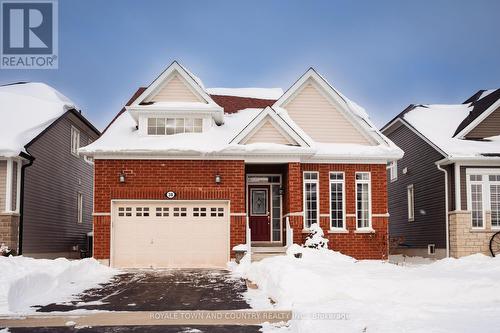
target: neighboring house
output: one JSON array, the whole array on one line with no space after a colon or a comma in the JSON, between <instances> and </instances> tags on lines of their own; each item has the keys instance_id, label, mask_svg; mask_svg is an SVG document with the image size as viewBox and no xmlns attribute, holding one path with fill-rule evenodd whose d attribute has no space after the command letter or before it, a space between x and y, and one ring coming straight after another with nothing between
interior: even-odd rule
<instances>
[{"instance_id":1,"label":"neighboring house","mask_svg":"<svg viewBox=\"0 0 500 333\"><path fill-rule=\"evenodd\" d=\"M77 153L80 146L84 146L97 139L101 133L85 119L70 100L48 85L41 83L19 83L0 87L1 120L0 125L0 241L16 252L28 256L50 258L62 256L79 257L78 249L86 246L86 234L92 230L92 201L93 165Z\"/></svg>"},{"instance_id":2,"label":"neighboring house","mask_svg":"<svg viewBox=\"0 0 500 333\"><path fill-rule=\"evenodd\" d=\"M292 242L303 243L309 226L319 222L330 242L330 247L357 258L379 259L387 256L387 222L386 163L400 158L403 153L374 127L364 110L339 93L313 69L309 69L284 94L281 89L229 88L205 89L201 81L175 61L146 88L141 88L98 140L79 151L95 160L94 239L94 257L117 267L224 267L235 245L248 243L255 248L265 246L271 251L280 251Z\"/></svg>"},{"instance_id":3,"label":"neighboring house","mask_svg":"<svg viewBox=\"0 0 500 333\"><path fill-rule=\"evenodd\" d=\"M452 105L411 105L386 125L381 131L406 152L404 158L397 162L390 163L388 167L389 208L390 216L390 236L399 240L400 245L394 252L423 256L430 256L440 258L447 256L459 257L475 253L489 254L489 242L493 233L500 230L500 89L477 92L462 104Z\"/></svg>"}]
</instances>

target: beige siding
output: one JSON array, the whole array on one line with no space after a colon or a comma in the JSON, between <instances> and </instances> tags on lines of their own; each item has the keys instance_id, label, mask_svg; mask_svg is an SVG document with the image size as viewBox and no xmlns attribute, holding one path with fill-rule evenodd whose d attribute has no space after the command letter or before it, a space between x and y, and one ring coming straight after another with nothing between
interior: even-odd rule
<instances>
[{"instance_id":1,"label":"beige siding","mask_svg":"<svg viewBox=\"0 0 500 333\"><path fill-rule=\"evenodd\" d=\"M491 137L500 135L500 108L498 108L494 111L479 124L466 135L466 138L470 138L474 139Z\"/></svg>"},{"instance_id":2,"label":"beige siding","mask_svg":"<svg viewBox=\"0 0 500 333\"><path fill-rule=\"evenodd\" d=\"M352 143L370 145L370 141L357 129L353 125L321 92L314 82L308 81L305 85L294 97L283 106L288 112L291 118L314 140L318 142L333 143Z\"/></svg>"},{"instance_id":3,"label":"beige siding","mask_svg":"<svg viewBox=\"0 0 500 333\"><path fill-rule=\"evenodd\" d=\"M5 161L0 161L0 212L6 211L5 210L5 205L6 185L6 168L7 162Z\"/></svg>"},{"instance_id":4,"label":"beige siding","mask_svg":"<svg viewBox=\"0 0 500 333\"><path fill-rule=\"evenodd\" d=\"M271 119L264 119L264 124L248 137L244 141L245 144L258 143L272 143L288 145L297 145L297 143L292 139L280 132L273 123Z\"/></svg>"},{"instance_id":5,"label":"beige siding","mask_svg":"<svg viewBox=\"0 0 500 333\"><path fill-rule=\"evenodd\" d=\"M187 82L180 76L176 74L162 87L160 89L157 94L152 97L150 101L161 102L204 102L202 98L195 94L189 87Z\"/></svg>"}]
</instances>

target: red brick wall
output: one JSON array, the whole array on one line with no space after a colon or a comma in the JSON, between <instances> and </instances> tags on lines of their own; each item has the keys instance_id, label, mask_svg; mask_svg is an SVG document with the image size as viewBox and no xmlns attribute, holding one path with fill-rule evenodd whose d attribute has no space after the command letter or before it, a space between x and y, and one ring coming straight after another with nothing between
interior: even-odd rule
<instances>
[{"instance_id":1,"label":"red brick wall","mask_svg":"<svg viewBox=\"0 0 500 333\"><path fill-rule=\"evenodd\" d=\"M374 233L356 233L355 202L355 172L366 171L371 172L372 215L378 215L386 214L388 210L386 179L386 166L382 164L365 165L361 164L301 164L301 171L319 171L320 211L320 225L324 231L326 236L329 240L329 248L354 257L358 259L382 259L387 258L388 250L388 218L385 216L372 216L372 226L375 231ZM346 224L348 233L327 233L330 229L329 206L329 171L341 171L345 173L346 207ZM302 234L302 240L305 240L306 234ZM301 201L299 210L303 210Z\"/></svg>"},{"instance_id":2,"label":"red brick wall","mask_svg":"<svg viewBox=\"0 0 500 333\"><path fill-rule=\"evenodd\" d=\"M94 211L98 213L110 213L111 199L165 199L164 195L165 191L175 191L177 200L196 199L230 200L231 213L245 213L245 166L243 161L205 161L183 160L95 160L95 182ZM101 259L109 258L110 226L110 216L94 216L94 257ZM238 216L231 216L231 247L245 242L245 219ZM119 183L119 176L122 172L126 174L126 183ZM222 181L219 185L215 184L215 174L221 175Z\"/></svg>"},{"instance_id":3,"label":"red brick wall","mask_svg":"<svg viewBox=\"0 0 500 333\"><path fill-rule=\"evenodd\" d=\"M110 203L112 199L164 199L164 193L171 190L177 193L176 199L215 199L230 200L231 213L245 213L245 166L243 161L145 160L95 160L95 180L94 211L98 213L110 213ZM302 171L319 171L320 209L320 223L328 239L330 248L360 259L378 259L386 257L388 248L387 242L388 218L384 216L376 216L371 219L375 234L356 234L355 216L347 216L347 234L328 234L329 226L329 171L345 171L346 193L346 206L347 214L355 215L355 171L370 171L372 187L372 214L387 214L386 165L338 164L311 164L289 163L285 169L284 179L285 195L283 202L283 214L291 213L290 222L294 232L294 241L301 244L307 235L302 233L303 225L303 217L296 214L303 211L302 178ZM101 259L109 258L110 216L94 216L94 257ZM245 216L231 216L231 247L245 242ZM223 180L219 186L214 183L215 174L220 174ZM124 184L119 183L118 178L121 172L126 173L126 180Z\"/></svg>"}]
</instances>

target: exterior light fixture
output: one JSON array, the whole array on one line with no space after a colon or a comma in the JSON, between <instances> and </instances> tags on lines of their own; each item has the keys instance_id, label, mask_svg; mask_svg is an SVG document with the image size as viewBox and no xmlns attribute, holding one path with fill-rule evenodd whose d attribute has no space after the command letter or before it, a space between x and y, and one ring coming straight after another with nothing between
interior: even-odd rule
<instances>
[{"instance_id":1,"label":"exterior light fixture","mask_svg":"<svg viewBox=\"0 0 500 333\"><path fill-rule=\"evenodd\" d=\"M119 182L121 183L125 183L126 179L126 176L123 172L119 174Z\"/></svg>"},{"instance_id":2,"label":"exterior light fixture","mask_svg":"<svg viewBox=\"0 0 500 333\"><path fill-rule=\"evenodd\" d=\"M221 176L218 174L216 174L215 178L215 182L216 184L220 184L222 180Z\"/></svg>"}]
</instances>

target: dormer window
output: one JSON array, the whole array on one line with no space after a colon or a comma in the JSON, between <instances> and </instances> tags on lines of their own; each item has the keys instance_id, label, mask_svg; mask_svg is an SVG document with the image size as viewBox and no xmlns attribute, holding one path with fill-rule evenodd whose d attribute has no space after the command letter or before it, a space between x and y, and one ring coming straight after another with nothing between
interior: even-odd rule
<instances>
[{"instance_id":1,"label":"dormer window","mask_svg":"<svg viewBox=\"0 0 500 333\"><path fill-rule=\"evenodd\" d=\"M183 133L201 133L202 131L203 119L199 118L148 118L148 135L169 135Z\"/></svg>"}]
</instances>

